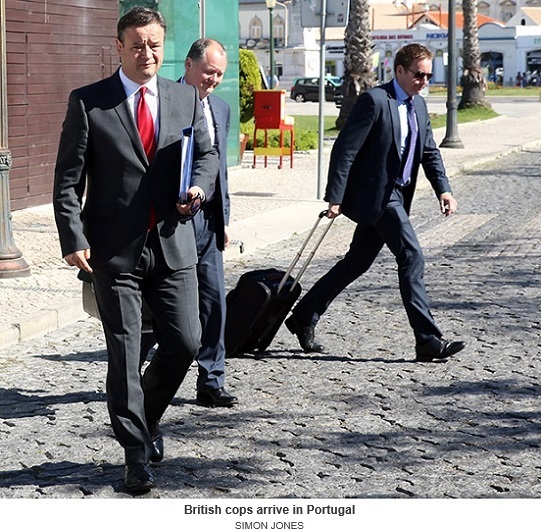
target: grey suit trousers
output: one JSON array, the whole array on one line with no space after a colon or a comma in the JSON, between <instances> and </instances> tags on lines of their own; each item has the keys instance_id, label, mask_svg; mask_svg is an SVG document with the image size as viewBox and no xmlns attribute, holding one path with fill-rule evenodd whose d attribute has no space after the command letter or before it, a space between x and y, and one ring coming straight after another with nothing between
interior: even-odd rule
<instances>
[{"instance_id":1,"label":"grey suit trousers","mask_svg":"<svg viewBox=\"0 0 541 532\"><path fill-rule=\"evenodd\" d=\"M154 229L149 235L140 260L135 270L130 273L113 273L94 270L93 278L108 350L108 370L106 384L110 417L115 436L124 449L127 464L148 463L151 452L151 441L149 430L162 416L183 380L200 346L201 329L198 314L197 282L195 265L184 269L172 271L165 264L158 236ZM141 311L143 296L152 312L155 335L160 346L142 376L141 371L144 360L141 356L140 344L141 332Z\"/></svg>"}]
</instances>

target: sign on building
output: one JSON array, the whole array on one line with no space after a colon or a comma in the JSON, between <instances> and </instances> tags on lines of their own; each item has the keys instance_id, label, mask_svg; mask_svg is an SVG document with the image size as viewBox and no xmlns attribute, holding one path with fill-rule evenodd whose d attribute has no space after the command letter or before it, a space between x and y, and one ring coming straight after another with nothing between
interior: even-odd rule
<instances>
[{"instance_id":1,"label":"sign on building","mask_svg":"<svg viewBox=\"0 0 541 532\"><path fill-rule=\"evenodd\" d=\"M349 0L326 0L326 22L325 27L345 27L347 24L349 9ZM322 0L301 0L301 26L305 28L321 26Z\"/></svg>"}]
</instances>

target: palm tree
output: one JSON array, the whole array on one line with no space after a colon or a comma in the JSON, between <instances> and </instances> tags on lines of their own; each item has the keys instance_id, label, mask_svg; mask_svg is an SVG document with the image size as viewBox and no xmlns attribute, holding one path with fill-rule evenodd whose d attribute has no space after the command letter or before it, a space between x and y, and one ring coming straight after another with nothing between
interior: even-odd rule
<instances>
[{"instance_id":1,"label":"palm tree","mask_svg":"<svg viewBox=\"0 0 541 532\"><path fill-rule=\"evenodd\" d=\"M461 77L462 94L458 109L483 106L484 107L490 107L490 103L486 99L485 94L486 84L481 67L481 54L479 44L478 32L477 9L477 0L462 0L462 5L464 21L463 34L463 73Z\"/></svg>"},{"instance_id":2,"label":"palm tree","mask_svg":"<svg viewBox=\"0 0 541 532\"><path fill-rule=\"evenodd\" d=\"M372 61L372 49L369 10L369 0L351 0L350 3L348 24L345 31L345 39L344 64L345 68L344 81L342 86L343 98L339 115L336 121L336 126L339 130L344 124L359 94L375 85Z\"/></svg>"}]
</instances>

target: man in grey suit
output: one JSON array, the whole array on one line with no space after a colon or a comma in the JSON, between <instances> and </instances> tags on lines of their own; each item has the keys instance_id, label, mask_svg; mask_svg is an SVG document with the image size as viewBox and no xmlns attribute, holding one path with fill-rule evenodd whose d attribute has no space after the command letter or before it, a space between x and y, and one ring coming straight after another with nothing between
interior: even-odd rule
<instances>
[{"instance_id":1,"label":"man in grey suit","mask_svg":"<svg viewBox=\"0 0 541 532\"><path fill-rule=\"evenodd\" d=\"M397 51L394 63L395 78L391 82L371 89L360 95L333 147L330 163L325 199L329 202L327 216L332 219L342 213L357 224L349 250L343 258L309 290L299 302L286 322L288 329L297 336L304 351L322 351L324 347L315 340L315 327L320 317L343 289L369 269L385 243L396 257L401 297L416 341L416 360L422 362L446 358L464 349L464 342L445 340L431 313L423 279L424 267L423 254L409 218L409 212L414 194L419 166L422 165L438 199L441 212L447 217L456 211L458 205L452 194L440 153L434 142L426 104L418 95L432 77L432 53L419 44L410 44Z\"/></svg>"},{"instance_id":2,"label":"man in grey suit","mask_svg":"<svg viewBox=\"0 0 541 532\"><path fill-rule=\"evenodd\" d=\"M122 65L111 77L71 92L58 151L53 201L63 256L68 264L91 273L107 343L108 367L106 386L108 406L113 430L125 453L124 483L127 490L134 493L149 491L155 484L149 461L156 459L156 440L161 438L159 421L182 381L200 346L196 268L197 254L192 218L206 195L212 193L212 184L218 171L218 154L209 139L197 92L194 88L159 77L157 73L163 61L166 25L161 13L137 6L118 21L117 48ZM181 130L192 127L195 147L192 180L185 203L179 204L179 181L181 161ZM150 309L159 348L142 376L140 355L141 311L143 296Z\"/></svg>"}]
</instances>

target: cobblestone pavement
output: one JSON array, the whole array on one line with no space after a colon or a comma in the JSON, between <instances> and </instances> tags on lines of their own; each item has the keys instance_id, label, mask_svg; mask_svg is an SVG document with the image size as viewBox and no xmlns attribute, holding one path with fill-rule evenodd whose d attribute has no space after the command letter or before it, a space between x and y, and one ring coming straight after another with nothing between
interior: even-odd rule
<instances>
[{"instance_id":1,"label":"cobblestone pavement","mask_svg":"<svg viewBox=\"0 0 541 532\"><path fill-rule=\"evenodd\" d=\"M447 363L414 364L413 338L400 303L392 255L384 251L372 269L337 299L316 330L327 351L322 354L304 354L285 329L280 330L268 352L231 359L228 363L228 388L240 397L235 409L205 409L195 405L195 371L191 371L164 418L166 457L155 469L159 487L144 498L492 498L538 498L541 494L541 413L539 409L541 357L540 279L541 217L537 204L541 193L540 148L507 157L454 180L453 189L460 202L459 213L447 220L438 214L434 195L422 189L415 200L412 217L426 254L426 280L436 319L449 338L467 340L467 348ZM122 489L123 452L113 439L106 410L104 385L106 357L99 323L89 318L40 338L0 350L0 498L130 498ZM303 235L298 235L227 265L227 283L230 288L243 271L270 266L285 267L296 252ZM353 224L339 218L301 284L307 288L346 250Z\"/></svg>"},{"instance_id":2,"label":"cobblestone pavement","mask_svg":"<svg viewBox=\"0 0 541 532\"><path fill-rule=\"evenodd\" d=\"M51 204L12 212L13 232L16 242L31 270L31 276L0 279L0 349L47 333L73 323L85 317L81 302L81 284L74 272L62 259ZM241 166L230 168L229 183L232 208L230 229L234 239L243 241L246 256L259 249L281 241L312 226L314 214L326 204L316 199L318 186L318 151L295 152L293 170L287 164L281 169L277 168L278 158L269 158L268 168L263 167L263 157L258 157L257 167L253 169L253 153L246 152ZM452 180L456 176L520 149L540 145L541 104L534 99L519 101L499 98L493 106L499 117L485 121L460 124L460 137L464 143L465 149L442 148L442 154L448 174ZM230 246L223 257L228 262L239 258L239 246ZM327 169L332 140L324 143L323 168ZM443 140L447 128L433 130L437 145ZM429 110L434 111L443 104L442 100L435 106L429 101ZM428 182L421 178L419 186L428 187Z\"/></svg>"}]
</instances>

